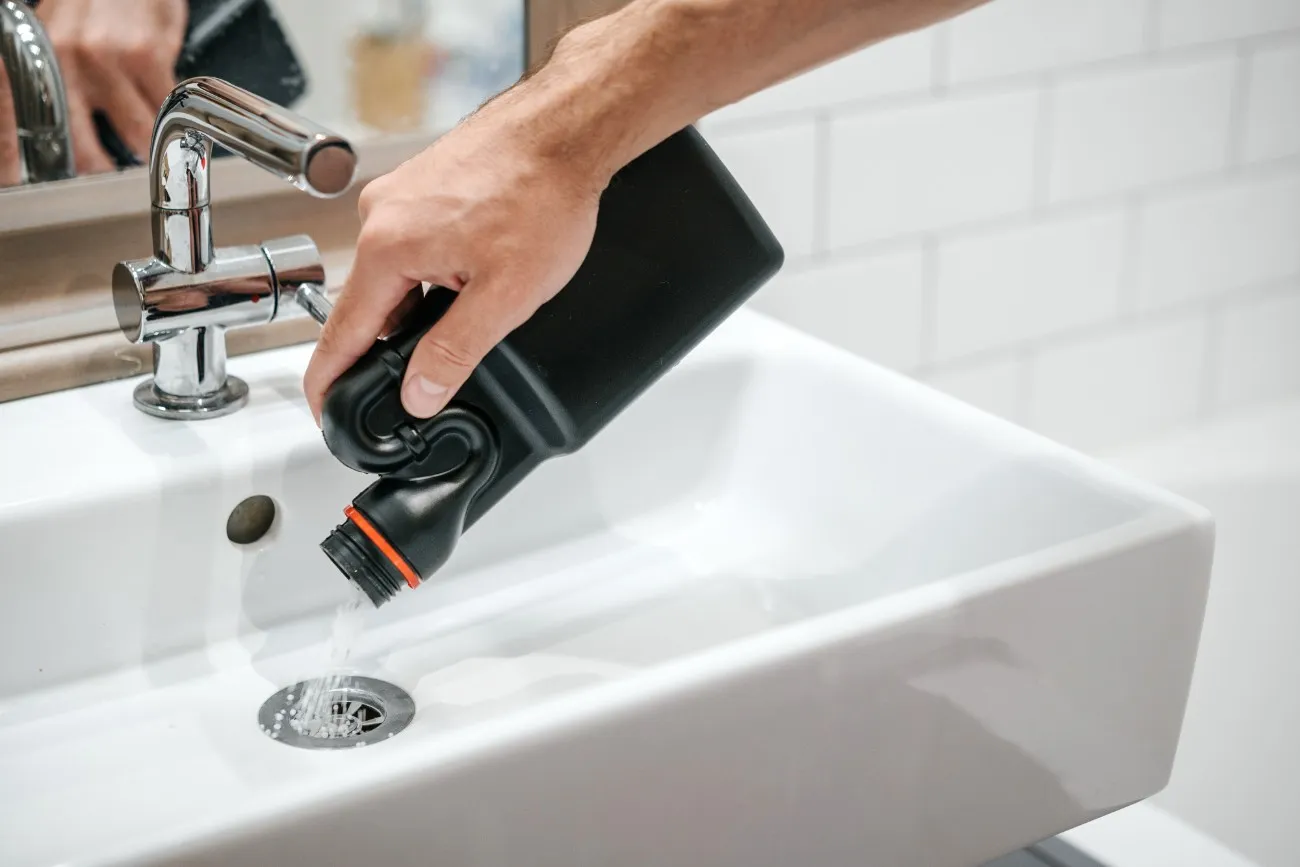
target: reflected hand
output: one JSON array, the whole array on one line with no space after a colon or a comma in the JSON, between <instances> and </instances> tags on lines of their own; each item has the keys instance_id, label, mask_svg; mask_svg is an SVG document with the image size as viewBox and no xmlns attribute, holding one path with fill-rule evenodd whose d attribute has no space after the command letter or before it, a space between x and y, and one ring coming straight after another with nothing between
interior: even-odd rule
<instances>
[{"instance_id":1,"label":"reflected hand","mask_svg":"<svg viewBox=\"0 0 1300 867\"><path fill-rule=\"evenodd\" d=\"M318 424L325 392L418 298L416 284L427 282L459 291L459 297L419 344L407 368L402 393L403 406L415 417L431 417L447 403L482 359L501 340L569 282L586 255L593 238L600 193L610 175L564 149L547 147L548 107L543 100L523 96L527 83L491 102L421 154L365 187L360 199L361 230L351 274L325 326L305 376L304 389Z\"/></svg>"},{"instance_id":2,"label":"reflected hand","mask_svg":"<svg viewBox=\"0 0 1300 867\"><path fill-rule=\"evenodd\" d=\"M101 145L91 115L96 109L105 112L124 143L142 160L147 159L153 124L158 109L175 84L174 68L182 46L188 11L186 0L43 0L38 9L56 53L64 77L77 174L111 171L116 166Z\"/></svg>"},{"instance_id":3,"label":"reflected hand","mask_svg":"<svg viewBox=\"0 0 1300 867\"><path fill-rule=\"evenodd\" d=\"M21 180L21 165L17 137L16 120L14 116L12 97L10 86L3 63L0 63L0 188L17 185Z\"/></svg>"}]
</instances>

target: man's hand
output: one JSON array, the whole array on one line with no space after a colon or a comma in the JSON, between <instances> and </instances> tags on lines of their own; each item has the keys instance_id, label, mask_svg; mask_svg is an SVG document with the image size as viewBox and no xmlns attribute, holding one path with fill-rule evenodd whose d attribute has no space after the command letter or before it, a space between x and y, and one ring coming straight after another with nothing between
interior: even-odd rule
<instances>
[{"instance_id":1,"label":"man's hand","mask_svg":"<svg viewBox=\"0 0 1300 867\"><path fill-rule=\"evenodd\" d=\"M593 238L599 195L609 177L592 164L580 164L539 147L543 135L524 86L492 102L417 157L367 186L360 197L361 230L352 271L321 335L303 384L318 424L326 389L411 307L423 282L455 289L460 296L419 344L408 366L402 392L403 406L415 417L430 417L443 407L492 347L564 287L580 265Z\"/></svg>"},{"instance_id":2,"label":"man's hand","mask_svg":"<svg viewBox=\"0 0 1300 867\"><path fill-rule=\"evenodd\" d=\"M147 159L154 119L161 104L175 84L174 67L182 46L188 11L186 0L43 0L38 9L54 48L64 78L77 174L88 174L114 170L115 164L100 144L91 116L96 109L105 112L124 143L142 160Z\"/></svg>"},{"instance_id":3,"label":"man's hand","mask_svg":"<svg viewBox=\"0 0 1300 867\"><path fill-rule=\"evenodd\" d=\"M985 0L634 0L617 12L574 29L559 42L552 57L534 75L489 104L418 157L367 187L361 198L362 229L354 267L305 376L305 391L318 424L325 391L416 298L412 285L424 281L459 290L460 296L420 344L408 367L401 397L410 414L427 418L442 408L489 350L566 284L583 261L593 236L599 194L615 171L649 148L710 111L848 51L950 17Z\"/></svg>"},{"instance_id":4,"label":"man's hand","mask_svg":"<svg viewBox=\"0 0 1300 867\"><path fill-rule=\"evenodd\" d=\"M3 63L0 63L0 188L16 185L21 181L21 168L12 97L9 83Z\"/></svg>"}]
</instances>

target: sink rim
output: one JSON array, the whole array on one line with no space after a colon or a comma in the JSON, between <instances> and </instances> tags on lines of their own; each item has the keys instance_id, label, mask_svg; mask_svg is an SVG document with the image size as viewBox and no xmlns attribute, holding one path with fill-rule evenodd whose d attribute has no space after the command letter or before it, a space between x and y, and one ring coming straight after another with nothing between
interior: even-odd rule
<instances>
[{"instance_id":1,"label":"sink rim","mask_svg":"<svg viewBox=\"0 0 1300 867\"><path fill-rule=\"evenodd\" d=\"M105 860L134 860L181 846L192 847L235 830L256 827L293 813L318 809L342 793L403 784L418 772L437 775L458 762L471 762L512 745L578 729L660 702L701 691L834 647L926 623L939 623L944 637L958 628L964 607L973 600L990 597L1055 572L1062 572L1165 541L1202 536L1213 529L1207 512L1183 500L976 410L936 396L928 387L874 368L864 361L755 314L742 312L724 329L748 339L771 342L777 353L762 360L812 356L827 364L857 371L870 369L873 380L941 402L948 416L1006 434L1017 446L1075 468L1081 480L1128 493L1159 508L1103 530L1015 558L935 580L887 596L779 627L641 670L626 679L614 680L456 731L441 732L425 741L413 729L389 746L376 745L328 785L310 777L288 783L273 794L277 812L268 816L266 801L260 798L221 814L195 816L191 822L101 850ZM258 424L305 411L299 403L267 388L262 409L256 409L262 378L252 375L254 405L227 419L196 423L141 421L155 425L183 425L208 449L209 461L254 459ZM297 347L246 358L246 365L274 378L304 360L311 347ZM106 418L133 418L127 381L96 386L100 398L116 400ZM176 684L177 690L201 689L213 679L248 674L250 684L262 678L259 671L234 663L210 675ZM86 393L29 399L57 403L68 410L105 408ZM178 465L200 475L214 465L182 458ZM239 443L233 455L223 452L218 460L213 443ZM268 748L290 753L258 733L250 718L248 734L265 740ZM724 343L684 364L730 351ZM295 763L299 768L330 760L323 754ZM393 633L415 628L418 618L389 627ZM156 689L139 694L145 704L165 694ZM292 439L296 444L314 440L311 430ZM47 506L60 509L67 501L53 496ZM155 478L146 476L127 481L148 486ZM258 702L277 685L264 680L266 691L257 696ZM221 649L210 644L194 652L204 654Z\"/></svg>"}]
</instances>

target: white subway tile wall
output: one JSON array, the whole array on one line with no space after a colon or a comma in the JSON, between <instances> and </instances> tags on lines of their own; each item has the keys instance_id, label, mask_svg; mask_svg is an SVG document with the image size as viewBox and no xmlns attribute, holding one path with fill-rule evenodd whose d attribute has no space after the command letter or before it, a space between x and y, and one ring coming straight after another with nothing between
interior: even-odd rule
<instances>
[{"instance_id":1,"label":"white subway tile wall","mask_svg":"<svg viewBox=\"0 0 1300 867\"><path fill-rule=\"evenodd\" d=\"M1204 316L1198 315L1110 330L1045 348L1038 355L1031 375L1029 425L1050 437L1084 450L1102 450L1160 432L1166 428L1196 419L1200 407L1207 332Z\"/></svg>"},{"instance_id":2,"label":"white subway tile wall","mask_svg":"<svg viewBox=\"0 0 1300 867\"><path fill-rule=\"evenodd\" d=\"M1140 209L1137 278L1140 305L1149 310L1207 296L1276 281L1300 273L1300 166L1282 173L1268 172L1260 176L1217 180L1208 187L1151 201Z\"/></svg>"},{"instance_id":3,"label":"white subway tile wall","mask_svg":"<svg viewBox=\"0 0 1300 867\"><path fill-rule=\"evenodd\" d=\"M821 108L847 104L896 94L928 91L931 86L931 70L934 38L931 32L905 35L881 44L868 51L858 52L762 91L713 115L713 121L724 122L769 118L775 115L805 113Z\"/></svg>"},{"instance_id":4,"label":"white subway tile wall","mask_svg":"<svg viewBox=\"0 0 1300 867\"><path fill-rule=\"evenodd\" d=\"M1216 342L1218 362L1215 368L1212 394L1215 408L1225 410L1292 397L1300 392L1300 281L1281 292L1270 293L1268 297L1235 306L1224 312Z\"/></svg>"},{"instance_id":5,"label":"white subway tile wall","mask_svg":"<svg viewBox=\"0 0 1300 867\"><path fill-rule=\"evenodd\" d=\"M1300 41L1286 45L1262 49L1253 56L1249 70L1249 92L1246 106L1243 153L1245 160L1256 161L1283 158L1300 154L1300 92Z\"/></svg>"},{"instance_id":6,"label":"white subway tile wall","mask_svg":"<svg viewBox=\"0 0 1300 867\"><path fill-rule=\"evenodd\" d=\"M995 0L946 24L863 50L719 112L701 125L787 247L788 268L754 299L755 308L986 409L1085 449L1100 449L1254 403L1300 395L1300 0Z\"/></svg>"},{"instance_id":7,"label":"white subway tile wall","mask_svg":"<svg viewBox=\"0 0 1300 867\"><path fill-rule=\"evenodd\" d=\"M760 310L879 363L901 370L914 369L921 361L922 285L923 276L922 253L919 244L907 249L858 260L831 263L802 270L788 270L762 289L753 303Z\"/></svg>"},{"instance_id":8,"label":"white subway tile wall","mask_svg":"<svg viewBox=\"0 0 1300 867\"><path fill-rule=\"evenodd\" d=\"M940 362L1113 319L1119 311L1126 220L1122 208L1110 208L1100 213L1034 222L1014 228L968 235L941 243L937 274L935 360Z\"/></svg>"},{"instance_id":9,"label":"white subway tile wall","mask_svg":"<svg viewBox=\"0 0 1300 867\"><path fill-rule=\"evenodd\" d=\"M937 100L911 108L835 116L830 127L828 226L830 247L847 247L902 234L912 234L1025 210L1031 202L1037 99L1029 92L962 99Z\"/></svg>"},{"instance_id":10,"label":"white subway tile wall","mask_svg":"<svg viewBox=\"0 0 1300 867\"><path fill-rule=\"evenodd\" d=\"M1008 354L1001 357L977 361L960 366L934 372L922 378L929 384L963 401L993 414L1018 422L1023 422L1025 387L1025 366L1019 354Z\"/></svg>"},{"instance_id":11,"label":"white subway tile wall","mask_svg":"<svg viewBox=\"0 0 1300 867\"><path fill-rule=\"evenodd\" d=\"M1143 3L1130 0L998 0L960 16L950 26L949 82L965 82L1024 72L1045 71L1063 66L1135 54L1143 49L1147 15Z\"/></svg>"},{"instance_id":12,"label":"white subway tile wall","mask_svg":"<svg viewBox=\"0 0 1300 867\"><path fill-rule=\"evenodd\" d=\"M1300 28L1300 4L1292 0L1155 0L1158 17L1158 45L1169 47L1267 34L1287 29Z\"/></svg>"},{"instance_id":13,"label":"white subway tile wall","mask_svg":"<svg viewBox=\"0 0 1300 867\"><path fill-rule=\"evenodd\" d=\"M1229 49L1208 58L1161 63L1143 69L1107 71L1084 75L1060 85L1053 97L1050 198L1059 201L1123 192L1166 181L1200 175L1224 168L1227 157L1235 66L1235 53Z\"/></svg>"}]
</instances>

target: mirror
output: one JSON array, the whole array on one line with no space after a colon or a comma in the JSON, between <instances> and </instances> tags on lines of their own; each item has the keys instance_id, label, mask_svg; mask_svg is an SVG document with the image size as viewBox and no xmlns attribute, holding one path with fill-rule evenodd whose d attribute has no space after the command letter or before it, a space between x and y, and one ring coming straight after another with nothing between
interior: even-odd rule
<instances>
[{"instance_id":1,"label":"mirror","mask_svg":"<svg viewBox=\"0 0 1300 867\"><path fill-rule=\"evenodd\" d=\"M359 144L405 134L436 134L449 128L487 98L512 84L523 73L526 41L525 0L155 0L0 0L0 188L0 198L18 186L47 181L70 185L87 176L112 174L145 163L154 112L177 80L197 75L215 75L300 113ZM59 114L54 80L41 60L43 30L62 74L67 135L50 120ZM71 160L63 149L70 139Z\"/></svg>"}]
</instances>

